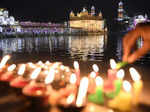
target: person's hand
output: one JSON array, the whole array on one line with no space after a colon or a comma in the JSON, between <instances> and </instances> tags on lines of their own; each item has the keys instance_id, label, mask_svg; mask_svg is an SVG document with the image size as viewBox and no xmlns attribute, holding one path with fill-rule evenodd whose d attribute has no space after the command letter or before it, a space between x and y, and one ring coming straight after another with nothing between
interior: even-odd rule
<instances>
[{"instance_id":1,"label":"person's hand","mask_svg":"<svg viewBox=\"0 0 150 112\"><path fill-rule=\"evenodd\" d=\"M146 54L150 49L150 26L145 26L147 27L138 27L126 34L124 38L123 39L123 61L130 63L132 63L142 56ZM143 42L144 42L142 47L131 53L132 49L136 43L136 41L140 36L143 40Z\"/></svg>"}]
</instances>

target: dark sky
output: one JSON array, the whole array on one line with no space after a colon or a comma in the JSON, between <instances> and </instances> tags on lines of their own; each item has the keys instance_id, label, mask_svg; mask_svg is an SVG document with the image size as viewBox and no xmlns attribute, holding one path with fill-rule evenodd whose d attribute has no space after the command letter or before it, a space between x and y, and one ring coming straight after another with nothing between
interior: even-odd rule
<instances>
[{"instance_id":1,"label":"dark sky","mask_svg":"<svg viewBox=\"0 0 150 112\"><path fill-rule=\"evenodd\" d=\"M0 7L9 9L10 15L13 15L17 20L24 21L28 20L35 21L40 21L45 22L50 21L55 22L64 21L68 19L68 15L71 10L72 10L75 12L82 10L82 7L85 7L90 8L93 4L96 8L96 11L100 11L101 10L103 14L106 19L111 19L115 17L116 17L117 12L118 2L121 0L0 0ZM149 16L150 14L150 0L123 0L126 11L131 15L138 13L148 13Z\"/></svg>"}]
</instances>

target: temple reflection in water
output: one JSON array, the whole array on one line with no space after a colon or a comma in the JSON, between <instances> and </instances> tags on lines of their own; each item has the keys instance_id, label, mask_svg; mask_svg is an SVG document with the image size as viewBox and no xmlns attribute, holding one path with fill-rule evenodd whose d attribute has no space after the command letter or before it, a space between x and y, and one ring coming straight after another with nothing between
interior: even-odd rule
<instances>
[{"instance_id":1,"label":"temple reflection in water","mask_svg":"<svg viewBox=\"0 0 150 112\"><path fill-rule=\"evenodd\" d=\"M107 42L107 36L101 35L97 36L69 36L51 37L45 37L41 38L41 37L32 38L26 37L28 38L11 38L1 39L0 42L0 50L2 51L2 55L10 54L14 54L18 53L22 54L27 53L25 54L38 53L47 53L50 55L64 57L68 56L68 58L83 60L102 60L103 58L104 52L104 48Z\"/></svg>"}]
</instances>

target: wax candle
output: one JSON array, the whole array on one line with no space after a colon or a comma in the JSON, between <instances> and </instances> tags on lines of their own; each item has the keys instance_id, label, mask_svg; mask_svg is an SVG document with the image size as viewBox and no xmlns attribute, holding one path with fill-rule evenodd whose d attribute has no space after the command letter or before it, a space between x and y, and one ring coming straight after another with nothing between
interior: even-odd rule
<instances>
[{"instance_id":1,"label":"wax candle","mask_svg":"<svg viewBox=\"0 0 150 112\"><path fill-rule=\"evenodd\" d=\"M133 85L133 99L132 97L133 100L132 101L133 105L138 105L139 103L139 99L142 91L143 85L143 81L141 80L141 76L139 74L134 68L130 68L129 70L132 78L134 80Z\"/></svg>"},{"instance_id":2,"label":"wax candle","mask_svg":"<svg viewBox=\"0 0 150 112\"><path fill-rule=\"evenodd\" d=\"M109 98L115 98L113 97L117 96L121 89L122 85L122 80L124 77L124 70L122 69L120 69L117 73L116 75L117 79L113 81L113 85L114 85L113 91L106 91L106 96Z\"/></svg>"},{"instance_id":3,"label":"wax candle","mask_svg":"<svg viewBox=\"0 0 150 112\"><path fill-rule=\"evenodd\" d=\"M77 85L79 85L80 81L80 72L79 63L76 61L74 61L75 75L76 73L77 79Z\"/></svg>"},{"instance_id":4,"label":"wax candle","mask_svg":"<svg viewBox=\"0 0 150 112\"><path fill-rule=\"evenodd\" d=\"M108 79L105 81L104 86L104 90L107 97L112 98L114 97L114 91L115 87L114 82L117 78L116 73L117 75L116 63L114 59L110 59L110 65L111 69L108 69Z\"/></svg>"},{"instance_id":5,"label":"wax candle","mask_svg":"<svg viewBox=\"0 0 150 112\"><path fill-rule=\"evenodd\" d=\"M5 73L0 76L0 80L5 81L11 81L14 77L14 72L13 71L15 70L16 66L17 65L13 64L11 65L7 68L7 72Z\"/></svg>"},{"instance_id":6,"label":"wax candle","mask_svg":"<svg viewBox=\"0 0 150 112\"><path fill-rule=\"evenodd\" d=\"M108 69L108 80L113 81L116 79L117 70L116 67L116 63L114 59L110 59L110 65L111 69Z\"/></svg>"},{"instance_id":7,"label":"wax candle","mask_svg":"<svg viewBox=\"0 0 150 112\"><path fill-rule=\"evenodd\" d=\"M94 63L92 67L93 69L96 74L97 77L99 75L98 71L99 73L99 67L95 64Z\"/></svg>"},{"instance_id":8,"label":"wax candle","mask_svg":"<svg viewBox=\"0 0 150 112\"><path fill-rule=\"evenodd\" d=\"M114 97L118 95L121 89L122 85L122 81L124 77L124 73L125 74L123 69L120 69L117 73L117 80L114 81L115 88L114 93Z\"/></svg>"},{"instance_id":9,"label":"wax candle","mask_svg":"<svg viewBox=\"0 0 150 112\"><path fill-rule=\"evenodd\" d=\"M86 98L88 86L88 78L87 77L83 77L81 80L79 87L78 94L77 95L76 106L78 107L82 107L84 105Z\"/></svg>"},{"instance_id":10,"label":"wax candle","mask_svg":"<svg viewBox=\"0 0 150 112\"><path fill-rule=\"evenodd\" d=\"M89 76L88 75L89 82L88 93L93 93L95 89L96 85L95 81L96 75L96 73L95 72L91 72Z\"/></svg>"},{"instance_id":11,"label":"wax candle","mask_svg":"<svg viewBox=\"0 0 150 112\"><path fill-rule=\"evenodd\" d=\"M88 101L98 104L103 104L104 102L103 89L103 79L99 76L97 76L95 80L96 80L96 92L93 94L88 95Z\"/></svg>"},{"instance_id":12,"label":"wax candle","mask_svg":"<svg viewBox=\"0 0 150 112\"><path fill-rule=\"evenodd\" d=\"M118 95L119 96L117 96L113 99L108 102L108 106L112 108L117 109L121 111L130 111L132 106L132 101L131 88L131 84L127 81L123 81L123 86L124 90L120 91Z\"/></svg>"}]
</instances>

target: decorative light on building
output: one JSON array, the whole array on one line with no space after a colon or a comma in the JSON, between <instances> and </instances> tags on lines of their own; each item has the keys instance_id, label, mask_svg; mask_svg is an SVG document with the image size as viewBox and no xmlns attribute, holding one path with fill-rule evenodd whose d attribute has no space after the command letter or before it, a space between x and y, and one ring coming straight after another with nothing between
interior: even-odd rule
<instances>
[{"instance_id":1,"label":"decorative light on building","mask_svg":"<svg viewBox=\"0 0 150 112\"><path fill-rule=\"evenodd\" d=\"M118 5L118 19L116 20L121 21L122 21L124 16L123 15L124 10L123 7L123 2L121 0Z\"/></svg>"}]
</instances>

